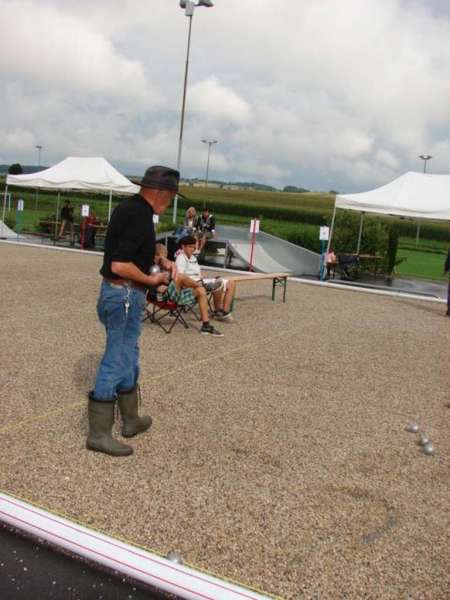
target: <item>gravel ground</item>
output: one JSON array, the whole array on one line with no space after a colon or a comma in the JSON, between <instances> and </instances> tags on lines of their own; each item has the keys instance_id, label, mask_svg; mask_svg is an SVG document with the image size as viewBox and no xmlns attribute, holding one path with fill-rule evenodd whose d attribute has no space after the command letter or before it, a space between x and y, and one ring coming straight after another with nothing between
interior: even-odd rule
<instances>
[{"instance_id":1,"label":"gravel ground","mask_svg":"<svg viewBox=\"0 0 450 600\"><path fill-rule=\"evenodd\" d=\"M449 544L447 521L448 495L449 325L444 305L289 283L286 305L271 301L271 281L240 283L234 323L216 324L227 335L220 340L198 335L196 322L188 331L177 326L169 336L147 321L141 341L143 408L155 418L151 432L133 439L134 455L120 460L86 451L86 391L91 387L105 336L95 314L100 257L62 251L0 244L1 290L1 450L0 489L164 555L177 549L187 563L285 599L448 599L447 575ZM405 426L414 418L424 427L436 446L435 456L425 456Z\"/></svg>"}]
</instances>

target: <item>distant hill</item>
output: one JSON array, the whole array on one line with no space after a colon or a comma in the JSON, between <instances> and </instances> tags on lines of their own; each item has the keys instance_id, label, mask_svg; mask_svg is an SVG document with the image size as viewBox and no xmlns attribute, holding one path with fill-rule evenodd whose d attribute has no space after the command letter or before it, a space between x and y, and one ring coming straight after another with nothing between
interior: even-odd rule
<instances>
[{"instance_id":1,"label":"distant hill","mask_svg":"<svg viewBox=\"0 0 450 600\"><path fill-rule=\"evenodd\" d=\"M289 186L285 186L283 189L284 192L293 193L303 193L311 191L307 189L302 187L295 187L297 186L287 185Z\"/></svg>"},{"instance_id":2,"label":"distant hill","mask_svg":"<svg viewBox=\"0 0 450 600\"><path fill-rule=\"evenodd\" d=\"M277 188L267 185L255 182L227 182L219 180L209 180L208 185L212 187L220 188L232 186L236 188L243 189L267 191L275 192L279 190ZM201 178L190 178L182 177L183 184L188 185L192 185L196 187L200 186L205 183L205 180ZM127 175L125 176L135 184L139 184L141 180L141 176Z\"/></svg>"},{"instance_id":3,"label":"distant hill","mask_svg":"<svg viewBox=\"0 0 450 600\"><path fill-rule=\"evenodd\" d=\"M23 170L23 174L35 173L36 172L41 171L48 168L47 166L25 165L21 165ZM10 166L10 164L0 164L0 174L7 174Z\"/></svg>"}]
</instances>

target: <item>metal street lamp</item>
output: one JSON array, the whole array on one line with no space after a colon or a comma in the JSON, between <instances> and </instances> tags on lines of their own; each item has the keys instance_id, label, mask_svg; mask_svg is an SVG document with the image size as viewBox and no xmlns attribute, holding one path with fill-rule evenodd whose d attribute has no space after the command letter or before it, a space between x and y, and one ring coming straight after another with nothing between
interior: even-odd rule
<instances>
[{"instance_id":1,"label":"metal street lamp","mask_svg":"<svg viewBox=\"0 0 450 600\"><path fill-rule=\"evenodd\" d=\"M35 146L38 151L38 166L42 165L41 164L41 155L42 145L37 145Z\"/></svg>"},{"instance_id":2,"label":"metal street lamp","mask_svg":"<svg viewBox=\"0 0 450 600\"><path fill-rule=\"evenodd\" d=\"M177 159L177 170L180 171L181 163L182 146L183 138L184 122L186 99L186 94L188 77L189 61L191 35L192 23L195 7L202 6L209 8L215 6L211 0L199 0L195 1L189 0L180 0L179 5L181 8L185 10L185 14L189 19L188 39L187 44L186 60L184 78L183 92L181 112L180 127L178 150ZM176 223L178 196L175 195L173 213L173 223Z\"/></svg>"},{"instance_id":3,"label":"metal street lamp","mask_svg":"<svg viewBox=\"0 0 450 600\"><path fill-rule=\"evenodd\" d=\"M427 155L419 155L419 158L423 160L423 172L425 175L426 171L426 167L427 161L431 159L433 157L430 155L425 154ZM416 246L417 248L419 244L420 232L420 223L419 221L417 225L416 236Z\"/></svg>"},{"instance_id":4,"label":"metal street lamp","mask_svg":"<svg viewBox=\"0 0 450 600\"><path fill-rule=\"evenodd\" d=\"M211 147L212 145L217 143L217 140L208 140L204 139L203 138L202 143L208 144L207 167L206 165L205 187L208 187L209 172L210 158Z\"/></svg>"},{"instance_id":5,"label":"metal street lamp","mask_svg":"<svg viewBox=\"0 0 450 600\"><path fill-rule=\"evenodd\" d=\"M42 145L37 145L35 146L38 151L38 165L40 168L41 162L41 155ZM35 200L35 209L36 211L38 207L39 195L39 189L36 189Z\"/></svg>"},{"instance_id":6,"label":"metal street lamp","mask_svg":"<svg viewBox=\"0 0 450 600\"><path fill-rule=\"evenodd\" d=\"M433 157L430 155L420 155L419 158L423 160L423 172L426 173L426 167L427 161L431 159Z\"/></svg>"}]
</instances>

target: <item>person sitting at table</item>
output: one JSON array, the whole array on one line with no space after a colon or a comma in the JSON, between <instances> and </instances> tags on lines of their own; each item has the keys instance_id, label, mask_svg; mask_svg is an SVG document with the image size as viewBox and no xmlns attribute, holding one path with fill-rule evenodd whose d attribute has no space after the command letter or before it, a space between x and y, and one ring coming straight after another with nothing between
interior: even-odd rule
<instances>
[{"instance_id":1,"label":"person sitting at table","mask_svg":"<svg viewBox=\"0 0 450 600\"><path fill-rule=\"evenodd\" d=\"M196 236L197 240L197 249L194 254L200 254L208 240L216 237L215 230L215 219L214 215L210 213L208 208L204 207L201 215L198 219L196 224L197 232Z\"/></svg>"},{"instance_id":2,"label":"person sitting at table","mask_svg":"<svg viewBox=\"0 0 450 600\"><path fill-rule=\"evenodd\" d=\"M74 243L74 209L70 202L71 201L66 200L61 210L60 219L61 217L61 224L58 239L62 237L65 230L67 224L70 228L70 242L72 246Z\"/></svg>"},{"instance_id":3,"label":"person sitting at table","mask_svg":"<svg viewBox=\"0 0 450 600\"><path fill-rule=\"evenodd\" d=\"M328 280L330 278L331 270L333 273L333 279L335 275L335 268L337 263L337 259L335 254L333 250L330 248L326 255L326 267L327 273L326 275Z\"/></svg>"},{"instance_id":4,"label":"person sitting at table","mask_svg":"<svg viewBox=\"0 0 450 600\"><path fill-rule=\"evenodd\" d=\"M187 209L184 220L183 225L190 231L186 232L186 235L190 234L191 236L194 231L195 231L198 219L197 213L195 207L192 207L192 206Z\"/></svg>"},{"instance_id":5,"label":"person sitting at table","mask_svg":"<svg viewBox=\"0 0 450 600\"><path fill-rule=\"evenodd\" d=\"M85 218L84 225L85 229L84 234L84 248L95 248L95 238L97 227L99 222L97 217L95 211L91 211L89 216Z\"/></svg>"}]
</instances>

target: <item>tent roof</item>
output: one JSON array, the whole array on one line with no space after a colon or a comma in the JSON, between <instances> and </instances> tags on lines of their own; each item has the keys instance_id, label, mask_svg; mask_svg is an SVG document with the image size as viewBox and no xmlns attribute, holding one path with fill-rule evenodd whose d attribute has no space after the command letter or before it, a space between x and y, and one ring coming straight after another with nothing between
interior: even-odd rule
<instances>
[{"instance_id":1,"label":"tent roof","mask_svg":"<svg viewBox=\"0 0 450 600\"><path fill-rule=\"evenodd\" d=\"M111 192L116 195L138 193L139 187L133 184L113 167L102 157L68 157L59 163L45 170L31 174L19 175L8 175L6 183L10 185L37 188L47 190L82 190L96 192Z\"/></svg>"},{"instance_id":2,"label":"tent roof","mask_svg":"<svg viewBox=\"0 0 450 600\"><path fill-rule=\"evenodd\" d=\"M343 208L363 212L396 215L420 219L450 220L450 175L441 175L407 172L388 184L367 192L354 194L340 194L336 196L336 208Z\"/></svg>"}]
</instances>

